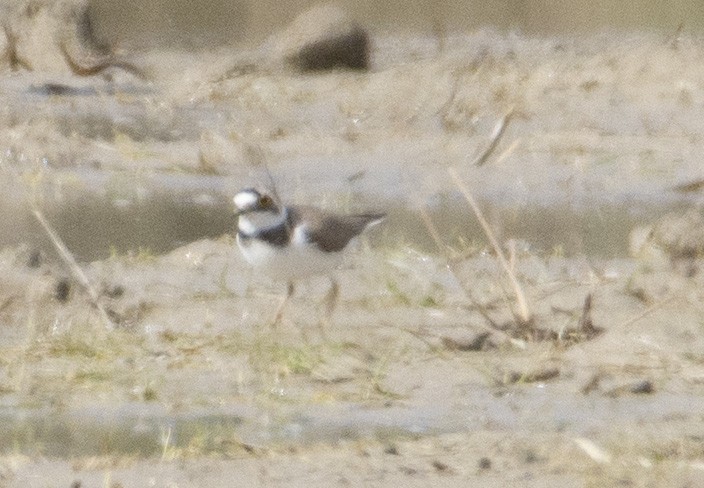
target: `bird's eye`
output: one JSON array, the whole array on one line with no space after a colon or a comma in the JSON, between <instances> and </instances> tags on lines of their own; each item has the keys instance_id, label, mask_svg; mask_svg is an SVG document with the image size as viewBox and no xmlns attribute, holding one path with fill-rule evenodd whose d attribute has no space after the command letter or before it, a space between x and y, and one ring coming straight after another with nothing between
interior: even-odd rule
<instances>
[{"instance_id":1,"label":"bird's eye","mask_svg":"<svg viewBox=\"0 0 704 488\"><path fill-rule=\"evenodd\" d=\"M263 207L268 207L272 205L273 203L273 201L270 196L266 195L263 195L260 199L260 205Z\"/></svg>"}]
</instances>

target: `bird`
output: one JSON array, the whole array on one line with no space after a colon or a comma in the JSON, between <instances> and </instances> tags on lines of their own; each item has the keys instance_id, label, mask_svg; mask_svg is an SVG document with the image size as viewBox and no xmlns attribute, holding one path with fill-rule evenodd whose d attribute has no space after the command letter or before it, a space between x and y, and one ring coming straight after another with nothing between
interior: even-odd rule
<instances>
[{"instance_id":1,"label":"bird","mask_svg":"<svg viewBox=\"0 0 704 488\"><path fill-rule=\"evenodd\" d=\"M237 222L236 242L243 257L250 265L275 280L287 282L287 291L276 312L272 325L275 326L281 322L286 304L294 293L296 282L318 275L327 275L332 285L325 298L326 308L326 322L330 319L335 307L339 293L339 286L331 273L342 263L343 252L351 240L385 219L386 213L337 214L313 206L283 205L270 195L253 188L245 188L235 194L233 200Z\"/></svg>"}]
</instances>

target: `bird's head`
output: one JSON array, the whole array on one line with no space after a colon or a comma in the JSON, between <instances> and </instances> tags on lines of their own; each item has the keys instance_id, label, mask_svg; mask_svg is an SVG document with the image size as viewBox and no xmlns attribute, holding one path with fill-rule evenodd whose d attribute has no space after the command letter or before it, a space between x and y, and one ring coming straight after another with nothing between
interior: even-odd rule
<instances>
[{"instance_id":1,"label":"bird's head","mask_svg":"<svg viewBox=\"0 0 704 488\"><path fill-rule=\"evenodd\" d=\"M278 213L279 209L276 203L272 197L266 194L260 192L253 188L250 188L239 191L233 198L235 209L235 214L238 216L258 212L265 212Z\"/></svg>"}]
</instances>

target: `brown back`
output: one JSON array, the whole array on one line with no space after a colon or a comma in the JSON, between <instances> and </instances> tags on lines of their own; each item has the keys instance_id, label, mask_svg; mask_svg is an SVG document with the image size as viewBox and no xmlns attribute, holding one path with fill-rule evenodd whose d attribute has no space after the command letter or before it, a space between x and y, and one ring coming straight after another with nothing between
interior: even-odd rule
<instances>
[{"instance_id":1,"label":"brown back","mask_svg":"<svg viewBox=\"0 0 704 488\"><path fill-rule=\"evenodd\" d=\"M313 207L289 207L289 223L293 228L299 220L304 218L310 222L308 229L311 238L323 252L337 252L346 247L350 240L364 231L369 224L384 217L384 213L375 213L348 215L335 215Z\"/></svg>"}]
</instances>

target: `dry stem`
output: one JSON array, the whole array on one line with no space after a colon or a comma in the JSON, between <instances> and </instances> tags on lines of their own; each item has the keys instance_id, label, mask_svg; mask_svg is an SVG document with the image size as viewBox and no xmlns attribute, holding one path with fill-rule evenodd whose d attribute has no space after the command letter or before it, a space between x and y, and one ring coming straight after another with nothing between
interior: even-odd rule
<instances>
[{"instance_id":1,"label":"dry stem","mask_svg":"<svg viewBox=\"0 0 704 488\"><path fill-rule=\"evenodd\" d=\"M524 292L515 274L511 268L502 250L500 245L493 232L468 188L460 178L458 174L454 168L449 168L448 172L453 179L456 185L472 209L496 253L498 259L512 284L518 305L520 314L520 318L523 324L528 324L532 317Z\"/></svg>"},{"instance_id":2,"label":"dry stem","mask_svg":"<svg viewBox=\"0 0 704 488\"><path fill-rule=\"evenodd\" d=\"M481 324L481 327L490 332L498 335L511 344L522 349L526 347L525 341L519 339L515 339L505 332L498 329L495 323L484 306L479 303L474 297L470 289L465 282L460 276L458 268L458 261L447 255L447 248L441 238L437 228L424 207L420 207L420 213L425 225L439 250L441 254L445 257L448 267L461 286L464 293L468 299L476 308L489 325Z\"/></svg>"},{"instance_id":3,"label":"dry stem","mask_svg":"<svg viewBox=\"0 0 704 488\"><path fill-rule=\"evenodd\" d=\"M99 301L99 295L95 289L91 284L87 276L80 267L71 253L58 234L48 222L41 211L35 207L32 210L35 217L41 225L49 237L52 243L76 280L81 284L88 294L93 305L98 311L107 328L114 329L115 325Z\"/></svg>"},{"instance_id":4,"label":"dry stem","mask_svg":"<svg viewBox=\"0 0 704 488\"><path fill-rule=\"evenodd\" d=\"M674 295L670 295L648 307L644 311L621 324L620 328L625 328L629 326L651 314L658 309L671 302L676 299L679 299L680 297Z\"/></svg>"},{"instance_id":5,"label":"dry stem","mask_svg":"<svg viewBox=\"0 0 704 488\"><path fill-rule=\"evenodd\" d=\"M503 135L513 113L513 108L511 108L499 121L494 128L488 145L474 161L471 165L479 166L483 165L494 151Z\"/></svg>"}]
</instances>

